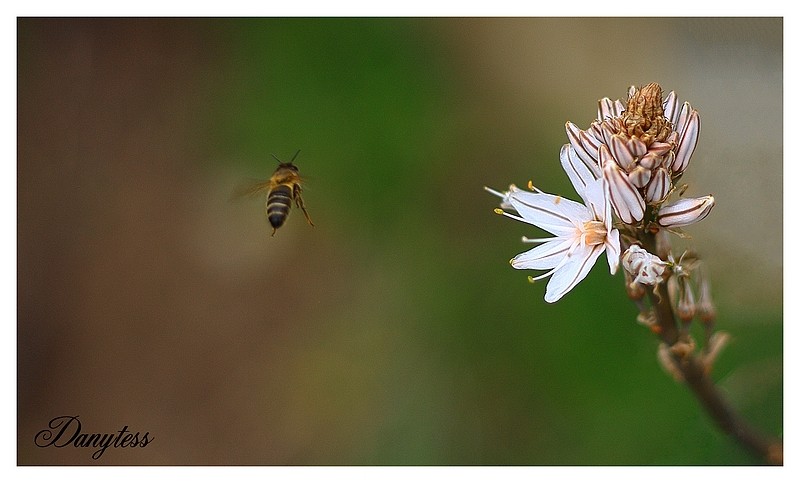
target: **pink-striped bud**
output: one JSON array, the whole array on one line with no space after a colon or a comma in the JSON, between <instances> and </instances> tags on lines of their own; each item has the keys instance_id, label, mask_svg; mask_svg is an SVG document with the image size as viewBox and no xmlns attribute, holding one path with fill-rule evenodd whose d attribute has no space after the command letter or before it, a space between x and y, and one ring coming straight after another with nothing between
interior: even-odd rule
<instances>
[{"instance_id":1,"label":"pink-striped bud","mask_svg":"<svg viewBox=\"0 0 800 483\"><path fill-rule=\"evenodd\" d=\"M645 190L645 197L648 204L656 204L662 202L668 195L672 187L671 179L666 168L660 167L654 171L653 176Z\"/></svg>"},{"instance_id":2,"label":"pink-striped bud","mask_svg":"<svg viewBox=\"0 0 800 483\"><path fill-rule=\"evenodd\" d=\"M709 214L715 203L714 197L711 195L698 198L684 198L670 204L661 207L658 214L658 224L665 227L677 227L686 226L697 222L703 219Z\"/></svg>"},{"instance_id":3,"label":"pink-striped bud","mask_svg":"<svg viewBox=\"0 0 800 483\"><path fill-rule=\"evenodd\" d=\"M675 127L676 131L680 133L675 159L672 165L672 170L673 176L680 174L687 168L691 157L696 146L700 131L700 120L697 111L692 109L689 103L684 103L680 116Z\"/></svg>"},{"instance_id":4,"label":"pink-striped bud","mask_svg":"<svg viewBox=\"0 0 800 483\"><path fill-rule=\"evenodd\" d=\"M607 182L609 187L609 193L612 205L616 213L624 223L631 224L641 221L644 215L644 201L635 186L628 180L628 176L617 164L612 157L606 145L601 145L599 150L600 156L600 160L603 171L603 176Z\"/></svg>"}]
</instances>

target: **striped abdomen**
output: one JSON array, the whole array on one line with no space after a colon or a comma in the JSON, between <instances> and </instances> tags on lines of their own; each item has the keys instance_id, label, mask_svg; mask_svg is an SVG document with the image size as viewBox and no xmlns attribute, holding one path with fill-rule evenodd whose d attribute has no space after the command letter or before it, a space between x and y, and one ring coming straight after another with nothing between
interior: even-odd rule
<instances>
[{"instance_id":1,"label":"striped abdomen","mask_svg":"<svg viewBox=\"0 0 800 483\"><path fill-rule=\"evenodd\" d=\"M266 206L267 216L272 227L276 229L282 226L288 215L290 209L292 198L292 188L288 185L279 185L270 191L267 199Z\"/></svg>"}]
</instances>

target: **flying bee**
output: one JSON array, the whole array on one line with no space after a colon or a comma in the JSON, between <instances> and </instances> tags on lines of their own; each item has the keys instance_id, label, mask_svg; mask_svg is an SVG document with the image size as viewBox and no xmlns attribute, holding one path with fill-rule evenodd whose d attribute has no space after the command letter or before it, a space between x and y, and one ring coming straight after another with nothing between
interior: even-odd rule
<instances>
[{"instance_id":1,"label":"flying bee","mask_svg":"<svg viewBox=\"0 0 800 483\"><path fill-rule=\"evenodd\" d=\"M280 164L268 180L255 183L244 191L242 195L253 195L267 191L266 210L266 215L273 229L272 236L284 223L288 216L292 201L302 210L309 225L314 226L303 203L301 183L302 179L299 174L299 169L293 163L300 151L299 149L290 162L284 163L273 154L272 155Z\"/></svg>"}]
</instances>

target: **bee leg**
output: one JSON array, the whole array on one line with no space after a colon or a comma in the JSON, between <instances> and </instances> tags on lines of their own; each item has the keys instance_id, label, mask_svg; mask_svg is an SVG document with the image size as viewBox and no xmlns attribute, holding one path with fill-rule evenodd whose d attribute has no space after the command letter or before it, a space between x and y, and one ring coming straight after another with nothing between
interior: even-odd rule
<instances>
[{"instance_id":1,"label":"bee leg","mask_svg":"<svg viewBox=\"0 0 800 483\"><path fill-rule=\"evenodd\" d=\"M278 229L273 227L273 231L271 235L273 238L275 234L277 230Z\"/></svg>"},{"instance_id":2,"label":"bee leg","mask_svg":"<svg viewBox=\"0 0 800 483\"><path fill-rule=\"evenodd\" d=\"M301 195L301 189L299 184L295 184L293 192L294 191L293 195L296 205L302 210L304 214L306 219L310 226L314 226L313 222L312 222L308 213L304 205Z\"/></svg>"}]
</instances>

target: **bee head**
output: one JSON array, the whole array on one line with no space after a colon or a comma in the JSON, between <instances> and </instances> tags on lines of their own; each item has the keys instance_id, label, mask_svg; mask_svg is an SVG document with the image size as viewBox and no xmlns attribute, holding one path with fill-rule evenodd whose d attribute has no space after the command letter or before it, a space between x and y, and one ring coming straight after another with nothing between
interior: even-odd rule
<instances>
[{"instance_id":1,"label":"bee head","mask_svg":"<svg viewBox=\"0 0 800 483\"><path fill-rule=\"evenodd\" d=\"M294 172L299 172L299 171L298 167L291 163L292 162L286 163L281 162L278 167L277 169L288 169Z\"/></svg>"},{"instance_id":2,"label":"bee head","mask_svg":"<svg viewBox=\"0 0 800 483\"><path fill-rule=\"evenodd\" d=\"M273 158L274 158L279 162L279 166L278 169L289 169L298 172L298 169L293 163L300 151L299 149L292 158L290 162L286 163L281 161L276 155L272 154L271 154Z\"/></svg>"}]
</instances>

